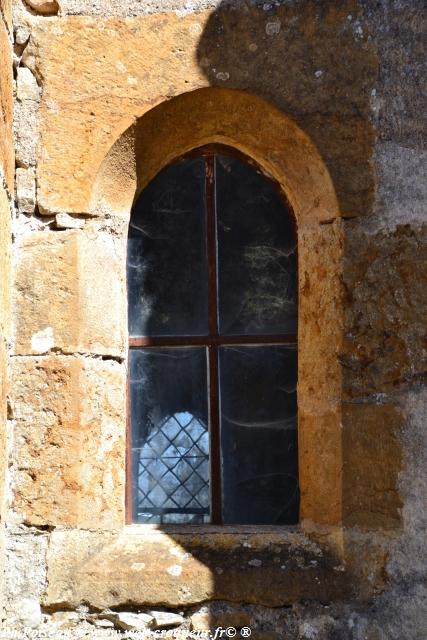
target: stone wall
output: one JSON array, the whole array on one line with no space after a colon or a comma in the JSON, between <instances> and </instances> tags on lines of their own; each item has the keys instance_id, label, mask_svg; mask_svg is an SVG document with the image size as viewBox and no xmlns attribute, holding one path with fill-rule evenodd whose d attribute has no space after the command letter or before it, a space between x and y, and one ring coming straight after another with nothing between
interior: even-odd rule
<instances>
[{"instance_id":1,"label":"stone wall","mask_svg":"<svg viewBox=\"0 0 427 640\"><path fill-rule=\"evenodd\" d=\"M165 629L200 630L249 626L259 640L299 639L318 640L408 640L422 637L427 624L424 539L426 523L422 501L425 494L426 408L427 223L425 209L425 134L421 89L425 11L421 0L270 1L163 0L157 1L15 0L13 35L10 4L2 0L1 53L10 64L2 66L0 136L0 242L6 283L13 185L11 130L11 44L14 40L16 204L13 253L13 351L11 355L10 415L13 434L4 445L1 469L9 468L10 494L6 512L6 608L3 627L45 632L55 639L61 630L94 637L104 629ZM124 525L126 359L125 255L127 226L132 200L161 162L170 160L192 142L234 141L244 149L249 148L284 187L300 221L300 448L303 452L302 483L306 490L302 525L296 529L161 530ZM9 285L2 288L0 366L7 357ZM228 90L254 97L241 119ZM293 119L275 135L278 113ZM0 417L6 425L6 390L3 386ZM200 97L214 87L210 105ZM259 118L256 101L269 106ZM314 185L329 185L313 197ZM203 128L210 109L213 125Z\"/></svg>"},{"instance_id":2,"label":"stone wall","mask_svg":"<svg viewBox=\"0 0 427 640\"><path fill-rule=\"evenodd\" d=\"M8 392L8 356L10 345L11 330L10 311L10 294L11 290L10 275L11 224L12 220L14 184L14 169L12 133L12 106L13 102L12 83L12 27L11 4L8 0L0 0L0 58L1 62L0 73L0 612L4 604L4 556L7 480L8 416L7 398Z\"/></svg>"}]
</instances>

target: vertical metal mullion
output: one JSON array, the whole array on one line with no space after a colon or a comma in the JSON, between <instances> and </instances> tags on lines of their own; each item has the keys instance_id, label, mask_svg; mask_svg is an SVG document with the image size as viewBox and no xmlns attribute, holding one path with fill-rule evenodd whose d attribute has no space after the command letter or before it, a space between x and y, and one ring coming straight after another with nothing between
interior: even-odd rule
<instances>
[{"instance_id":1,"label":"vertical metal mullion","mask_svg":"<svg viewBox=\"0 0 427 640\"><path fill-rule=\"evenodd\" d=\"M209 335L211 339L208 346L209 368L209 405L210 427L210 463L211 507L211 522L219 525L222 521L221 493L220 442L219 415L218 348L217 346L218 328L217 279L216 217L215 212L215 161L214 154L210 153L205 158L206 219L207 227L207 240L209 299Z\"/></svg>"},{"instance_id":2,"label":"vertical metal mullion","mask_svg":"<svg viewBox=\"0 0 427 640\"><path fill-rule=\"evenodd\" d=\"M133 445L131 436L132 432L131 415L131 402L130 367L130 349L128 349L128 368L126 390L126 455L125 494L125 524L131 524L133 521L134 513L133 504L135 500L135 496L132 495L133 479L132 450L132 445Z\"/></svg>"}]
</instances>

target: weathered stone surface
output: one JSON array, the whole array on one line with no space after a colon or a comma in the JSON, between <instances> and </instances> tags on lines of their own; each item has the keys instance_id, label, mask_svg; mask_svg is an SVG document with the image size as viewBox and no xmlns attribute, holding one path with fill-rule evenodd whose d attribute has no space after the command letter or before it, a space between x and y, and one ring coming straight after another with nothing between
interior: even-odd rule
<instances>
[{"instance_id":1,"label":"weathered stone surface","mask_svg":"<svg viewBox=\"0 0 427 640\"><path fill-rule=\"evenodd\" d=\"M55 220L56 227L59 229L78 229L83 228L85 224L85 220L81 218L71 216L65 213L61 213L56 215Z\"/></svg>"},{"instance_id":2,"label":"weathered stone surface","mask_svg":"<svg viewBox=\"0 0 427 640\"><path fill-rule=\"evenodd\" d=\"M65 611L60 611L52 613L52 621L58 629L67 629L74 628L78 623L80 619L79 615L75 612Z\"/></svg>"},{"instance_id":3,"label":"weathered stone surface","mask_svg":"<svg viewBox=\"0 0 427 640\"><path fill-rule=\"evenodd\" d=\"M300 518L324 524L336 524L342 521L342 462L341 439L341 367L338 357L341 348L342 334L342 293L341 278L343 246L341 221L331 224L299 228L299 316L298 393L299 415L298 433L299 449L299 471L301 498Z\"/></svg>"},{"instance_id":4,"label":"weathered stone surface","mask_svg":"<svg viewBox=\"0 0 427 640\"><path fill-rule=\"evenodd\" d=\"M38 141L38 123L37 119L38 109L38 102L31 100L24 100L23 102L15 101L14 124L15 148L16 163L18 167L27 168L36 164L36 152Z\"/></svg>"},{"instance_id":5,"label":"weathered stone surface","mask_svg":"<svg viewBox=\"0 0 427 640\"><path fill-rule=\"evenodd\" d=\"M3 343L3 347L5 347L5 341L9 339L11 330L10 305L10 293L11 281L10 276L11 242L11 221L12 217L11 204L8 194L0 183L0 248L1 246L0 260L0 339ZM0 375L0 380L4 380L4 376Z\"/></svg>"},{"instance_id":6,"label":"weathered stone surface","mask_svg":"<svg viewBox=\"0 0 427 640\"><path fill-rule=\"evenodd\" d=\"M386 226L392 227L398 224L416 224L425 223L427 216L426 208L427 196L427 152L423 149L408 147L389 142L377 143L375 157L378 186L378 195L375 210L376 216L370 221L372 226L376 226L380 229Z\"/></svg>"},{"instance_id":7,"label":"weathered stone surface","mask_svg":"<svg viewBox=\"0 0 427 640\"><path fill-rule=\"evenodd\" d=\"M33 100L37 101L40 97L40 88L38 85L35 77L29 69L25 67L19 67L17 70L17 97L19 101L29 100Z\"/></svg>"},{"instance_id":8,"label":"weathered stone surface","mask_svg":"<svg viewBox=\"0 0 427 640\"><path fill-rule=\"evenodd\" d=\"M93 214L121 214L127 220L135 197L166 164L190 149L215 141L237 148L259 163L262 171L277 181L287 196L299 226L319 221L332 220L340 215L335 190L323 161L317 150L301 129L289 118L266 101L246 92L214 87L183 94L152 109L124 132L109 152L96 176L90 209ZM192 126L181 126L185 122Z\"/></svg>"},{"instance_id":9,"label":"weathered stone surface","mask_svg":"<svg viewBox=\"0 0 427 640\"><path fill-rule=\"evenodd\" d=\"M12 30L12 0L0 0L0 8L1 14L2 14L9 31L11 32Z\"/></svg>"},{"instance_id":10,"label":"weathered stone surface","mask_svg":"<svg viewBox=\"0 0 427 640\"><path fill-rule=\"evenodd\" d=\"M167 603L169 607L185 606L212 599L228 599L234 601L256 602L269 606L292 603L301 598L320 597L326 599L344 595L350 586L344 573L333 569L336 563L329 553L300 533L287 530L280 532L222 532L200 533L193 529L184 533L164 532L138 527L132 527L119 534L97 533L81 531L56 531L52 533L48 562L48 586L44 602L46 606L61 602L73 607L83 600L93 607L125 605L129 604L151 606ZM261 561L261 565L255 567L249 563L255 558Z\"/></svg>"},{"instance_id":11,"label":"weathered stone surface","mask_svg":"<svg viewBox=\"0 0 427 640\"><path fill-rule=\"evenodd\" d=\"M342 344L343 310L342 272L343 266L343 228L341 220L331 224L302 226L298 232L299 294L299 373L298 394L299 406L303 409L316 411L324 407L334 406L341 397L341 368L338 357Z\"/></svg>"},{"instance_id":12,"label":"weathered stone surface","mask_svg":"<svg viewBox=\"0 0 427 640\"><path fill-rule=\"evenodd\" d=\"M54 15L58 13L59 9L59 3L55 0L25 0L28 5L36 12L43 15Z\"/></svg>"},{"instance_id":13,"label":"weathered stone surface","mask_svg":"<svg viewBox=\"0 0 427 640\"><path fill-rule=\"evenodd\" d=\"M66 353L85 352L114 356L123 355L126 329L125 274L125 260L124 239L118 239L110 233L87 228L84 232L76 230L57 232L36 232L24 237L15 258L16 316L16 334L15 351L20 355L44 353L52 349L58 349Z\"/></svg>"},{"instance_id":14,"label":"weathered stone surface","mask_svg":"<svg viewBox=\"0 0 427 640\"><path fill-rule=\"evenodd\" d=\"M211 85L224 85L249 90L268 99L294 118L315 143L332 175L342 212L346 215L366 215L371 211L374 181L370 160L373 152L374 134L369 118L371 92L377 77L378 59L369 31L369 26L365 27L360 3L350 0L338 3L327 2L320 4L303 1L292 3L261 3L256 8L242 4L237 11L229 8L234 4L223 2L219 9L211 14L198 43L197 57Z\"/></svg>"},{"instance_id":15,"label":"weathered stone surface","mask_svg":"<svg viewBox=\"0 0 427 640\"><path fill-rule=\"evenodd\" d=\"M341 409L338 405L323 413L320 409L312 412L300 409L298 419L298 441L300 496L300 516L303 526L306 526L304 521L313 522L320 524L338 524L342 523L343 507L342 485L344 480L344 472L342 464L341 415Z\"/></svg>"},{"instance_id":16,"label":"weathered stone surface","mask_svg":"<svg viewBox=\"0 0 427 640\"><path fill-rule=\"evenodd\" d=\"M169 612L159 611L152 611L151 614L153 615L154 621L153 626L157 629L164 629L173 628L179 626L184 622L184 618L180 615Z\"/></svg>"},{"instance_id":17,"label":"weathered stone surface","mask_svg":"<svg viewBox=\"0 0 427 640\"><path fill-rule=\"evenodd\" d=\"M29 527L21 526L8 528L6 552L6 573L7 615L8 623L12 628L16 625L37 627L41 620L41 612L40 608L41 594L45 590L46 580L46 554L48 538L48 534Z\"/></svg>"},{"instance_id":18,"label":"weathered stone surface","mask_svg":"<svg viewBox=\"0 0 427 640\"><path fill-rule=\"evenodd\" d=\"M190 13L196 10L200 10L216 7L221 4L221 0L198 0L191 2L187 0L146 0L142 3L138 0L110 0L107 6L103 0L61 0L61 13L65 15L100 15L105 17L116 16L121 16L125 17L141 15L151 13L156 13L175 10L184 13ZM232 1L236 4L235 0Z\"/></svg>"},{"instance_id":19,"label":"weathered stone surface","mask_svg":"<svg viewBox=\"0 0 427 640\"><path fill-rule=\"evenodd\" d=\"M87 212L89 197L96 173L109 148L132 122L160 102L189 91L212 85L245 90L271 101L295 118L316 143L333 176L343 212L349 215L369 212L373 193L373 178L370 164L373 146L373 135L368 116L370 91L376 76L377 58L365 35L360 36L348 15L357 5L348 0L337 8L327 10L319 28L315 27L318 16L314 5L308 4L302 8L278 7L273 21L281 26L278 34L267 33L271 18L262 8L242 6L240 11L204 12L182 15L172 13L124 19L114 18L104 20L100 29L100 19L80 17L38 22L31 41L24 54L24 62L44 78L41 112L41 141L38 174L41 211L53 213L60 211ZM64 76L79 79L78 83L61 83ZM307 59L307 47L316 54ZM338 42L343 55L336 58ZM283 71L283 60L287 60L286 72ZM319 63L323 74L318 77Z\"/></svg>"},{"instance_id":20,"label":"weathered stone surface","mask_svg":"<svg viewBox=\"0 0 427 640\"><path fill-rule=\"evenodd\" d=\"M122 611L120 612L115 612L101 613L98 617L97 623L102 621L101 620L110 622L112 626L122 630L138 630L142 631L146 629L153 628L155 621L153 616L147 614Z\"/></svg>"},{"instance_id":21,"label":"weathered stone surface","mask_svg":"<svg viewBox=\"0 0 427 640\"><path fill-rule=\"evenodd\" d=\"M13 179L14 159L12 136L12 105L13 101L12 86L11 8L11 0L0 0L0 618L3 618L3 613L7 591L5 587L5 517L7 505L7 500L8 440L7 423L8 361L8 348L11 335L10 300L10 265L12 201L14 189Z\"/></svg>"},{"instance_id":22,"label":"weathered stone surface","mask_svg":"<svg viewBox=\"0 0 427 640\"><path fill-rule=\"evenodd\" d=\"M427 493L427 431L425 427L427 412L427 387L420 385L414 385L413 389L406 394L401 400L401 408L405 421L400 432L400 438L402 445L402 470L399 476L399 492L403 503L401 512L402 522L402 528L393 542L389 555L387 566L387 572L390 579L396 584L423 583L424 577L427 573L427 555L425 551L425 541L427 537L427 512L425 508L425 497ZM420 606L420 612L424 610ZM418 606L420 599L418 595Z\"/></svg>"},{"instance_id":23,"label":"weathered stone surface","mask_svg":"<svg viewBox=\"0 0 427 640\"><path fill-rule=\"evenodd\" d=\"M28 598L24 598L20 600L18 605L20 614L18 620L21 625L27 628L37 628L40 624L42 619L42 615L39 601L32 599Z\"/></svg>"},{"instance_id":24,"label":"weathered stone surface","mask_svg":"<svg viewBox=\"0 0 427 640\"><path fill-rule=\"evenodd\" d=\"M191 628L195 631L209 631L218 627L233 627L240 630L243 626L251 628L253 621L250 611L243 609L239 609L231 605L219 606L215 603L211 603L206 605L191 615Z\"/></svg>"},{"instance_id":25,"label":"weathered stone surface","mask_svg":"<svg viewBox=\"0 0 427 640\"><path fill-rule=\"evenodd\" d=\"M192 630L201 631L209 631L213 626L211 623L211 616L208 609L205 608L193 614L190 619L191 621L191 626Z\"/></svg>"},{"instance_id":26,"label":"weathered stone surface","mask_svg":"<svg viewBox=\"0 0 427 640\"><path fill-rule=\"evenodd\" d=\"M18 208L23 213L33 213L35 208L36 198L36 191L35 170L31 168L26 169L22 168L18 168L16 171L16 192Z\"/></svg>"},{"instance_id":27,"label":"weathered stone surface","mask_svg":"<svg viewBox=\"0 0 427 640\"><path fill-rule=\"evenodd\" d=\"M173 95L205 85L194 55L200 33L202 16L190 16L182 18L172 14L159 23L150 16L128 20L111 19L105 22L106 29L99 29L99 19L85 18L58 19L56 27L52 30L55 20L39 22L24 55L26 64L42 73L44 80L40 127L42 155L38 160L39 197L42 211L86 212L91 187L97 170L107 152L118 136L132 121L165 97L170 88ZM171 51L178 41L186 55L180 57L178 66L170 64L174 55ZM79 78L77 85L72 89L73 82L63 83L59 77ZM60 155L54 152L61 147ZM87 144L90 139L97 143ZM77 71L75 64L83 71Z\"/></svg>"},{"instance_id":28,"label":"weathered stone surface","mask_svg":"<svg viewBox=\"0 0 427 640\"><path fill-rule=\"evenodd\" d=\"M2 60L0 78L0 170L5 178L10 194L14 191L13 183L14 171L14 155L12 133L13 109L12 76L12 47L10 37L4 22L0 18L0 60Z\"/></svg>"},{"instance_id":29,"label":"weathered stone surface","mask_svg":"<svg viewBox=\"0 0 427 640\"><path fill-rule=\"evenodd\" d=\"M99 619L95 618L91 620L91 622L95 627L100 628L106 629L107 628L114 629L115 626L114 623L109 620L103 619Z\"/></svg>"},{"instance_id":30,"label":"weathered stone surface","mask_svg":"<svg viewBox=\"0 0 427 640\"><path fill-rule=\"evenodd\" d=\"M364 16L375 39L379 56L380 66L373 103L375 120L379 141L393 142L403 148L412 149L425 149L426 115L423 105L425 100L424 87L424 71L422 62L425 56L426 15L423 0L405 0L387 5L378 4L367 1L362 3Z\"/></svg>"},{"instance_id":31,"label":"weathered stone surface","mask_svg":"<svg viewBox=\"0 0 427 640\"><path fill-rule=\"evenodd\" d=\"M300 229L301 316L300 411L301 489L311 488L311 506L303 492L302 515L323 522L339 521L341 512L348 527L336 530L343 557L352 568L351 589L369 602L342 601L349 592L339 588L343 566L324 561L338 578L335 592L302 561L286 583L268 563L282 557L279 541L260 557L261 542L246 537L248 556L232 555L229 569L224 567L231 545L193 542L181 533L179 551L195 554L185 560L171 555L173 564L165 563L169 553L163 543L111 543L94 535L82 542L77 532L55 533L51 549L49 597L57 608L89 596L103 607L106 600L130 606L129 598L158 598L148 606L183 606L191 600L188 589L201 598L226 597L230 600L209 611L207 622L238 626L219 609L250 612L252 637L265 640L361 640L417 640L426 634L425 556L425 394L422 386L425 373L425 339L424 228L393 229L396 223L425 221L423 92L422 63L425 47L423 0L331 2L257 2L229 1L230 12L220 0L110 0L61 0L63 12L122 17L121 21L35 18L37 34L25 57L37 56L36 69L45 89L42 117L43 144L39 148L42 213L84 212L100 162L127 126L157 103L191 89L210 85L243 89L268 99L294 118L315 142L331 173L338 193L342 214L376 213L361 224L345 224L345 299L341 300L339 233L327 227ZM28 274L20 292L19 331L26 336L21 351L26 354L35 333L35 352L68 347L109 355L106 339L81 338L78 329L70 331L72 310L92 308L81 295L83 272L78 273L79 286L61 268L74 241L65 241L59 262L47 252L48 270L42 272L49 241L41 241L40 253L30 246L20 275L40 264L35 285ZM136 187L135 157L115 150L99 189L121 213L129 213ZM46 564L30 540L17 551L15 611L37 609L44 579L28 578L35 564L42 577ZM16 101L17 165L25 168L36 165L37 100ZM147 115L138 132L157 125L158 141L173 128L178 131L159 147L159 155L174 154L176 140L190 140L198 125L193 111L182 107L177 120ZM31 413L35 395L44 393L57 374L51 373L41 385L29 382L20 405ZM242 605L231 600L276 603L288 594L297 601L292 608ZM49 423L51 412L39 412L37 419L28 418L28 439L36 441L30 426ZM388 528L389 541L380 546L375 531L358 532L358 527ZM154 167L153 157L141 155L138 187L145 171ZM342 304L347 307L344 349L340 341ZM44 223L22 216L19 230ZM132 22L127 16L152 12L160 14ZM97 632L83 623L76 637ZM221 102L223 116L218 129L232 120ZM181 17L162 14L164 9L180 9ZM194 10L221 7L221 11L196 14ZM47 289L53 275L58 298ZM305 195L307 219L315 217ZM308 574L307 583L298 590L300 575ZM89 226L95 234L116 231ZM25 618L9 614L8 620L25 623ZM135 137L124 141L134 153ZM10 1L0 0L0 6L10 12ZM250 122L264 142L264 130ZM348 404L340 405L343 384ZM25 28L15 41L26 43ZM0 148L5 144L0 117ZM46 314L49 324L33 320ZM58 310L53 331L52 306ZM61 512L69 509L67 492ZM91 213L112 213L108 207ZM73 395L65 392L64 407ZM266 149L275 147L265 136ZM31 325L26 335L25 314ZM299 556L295 546L289 556Z\"/></svg>"},{"instance_id":32,"label":"weathered stone surface","mask_svg":"<svg viewBox=\"0 0 427 640\"><path fill-rule=\"evenodd\" d=\"M402 521L400 511L402 504L398 489L398 479L402 466L402 448L399 437L403 422L402 414L396 407L385 404L348 404L343 406L343 488L343 519L346 525L385 530L398 527Z\"/></svg>"},{"instance_id":33,"label":"weathered stone surface","mask_svg":"<svg viewBox=\"0 0 427 640\"><path fill-rule=\"evenodd\" d=\"M19 45L23 45L27 43L30 37L31 33L29 26L19 25L18 25L15 31L15 43Z\"/></svg>"},{"instance_id":34,"label":"weathered stone surface","mask_svg":"<svg viewBox=\"0 0 427 640\"><path fill-rule=\"evenodd\" d=\"M342 358L345 374L343 379L344 389L347 399L395 392L409 384L423 379L427 371L427 346L425 340L425 319L427 315L427 228L424 224L413 228L408 225L399 226L395 229L374 234L365 233L360 225L346 223L346 230L344 280L346 295L345 343Z\"/></svg>"},{"instance_id":35,"label":"weathered stone surface","mask_svg":"<svg viewBox=\"0 0 427 640\"><path fill-rule=\"evenodd\" d=\"M26 523L77 526L98 529L119 528L123 522L124 495L125 379L124 367L116 362L78 357L48 356L36 358L14 358L12 380L13 398L16 417L14 458L16 467L13 489L13 509Z\"/></svg>"}]
</instances>

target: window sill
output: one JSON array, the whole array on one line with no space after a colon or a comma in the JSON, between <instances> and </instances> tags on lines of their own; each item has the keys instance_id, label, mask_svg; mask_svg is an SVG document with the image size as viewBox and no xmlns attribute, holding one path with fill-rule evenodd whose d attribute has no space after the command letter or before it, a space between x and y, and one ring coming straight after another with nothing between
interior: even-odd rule
<instances>
[{"instance_id":1,"label":"window sill","mask_svg":"<svg viewBox=\"0 0 427 640\"><path fill-rule=\"evenodd\" d=\"M126 525L123 531L128 534L151 535L157 532L160 534L171 535L175 534L180 535L196 534L201 535L245 534L245 535L267 533L284 534L299 534L304 535L299 525L248 525L244 524L238 525L225 525L203 524L196 525L182 524L175 525L171 524L162 525L156 524L143 524L134 523Z\"/></svg>"},{"instance_id":2,"label":"window sill","mask_svg":"<svg viewBox=\"0 0 427 640\"><path fill-rule=\"evenodd\" d=\"M48 558L48 587L44 602L45 606L65 605L74 607L83 601L94 607L116 607L126 605L185 607L213 599L253 603L274 607L288 605L301 599L317 599L323 601L344 597L349 592L353 582L328 544L315 541L298 527L256 526L178 526L138 525L132 524L117 532L70 530L52 532Z\"/></svg>"}]
</instances>

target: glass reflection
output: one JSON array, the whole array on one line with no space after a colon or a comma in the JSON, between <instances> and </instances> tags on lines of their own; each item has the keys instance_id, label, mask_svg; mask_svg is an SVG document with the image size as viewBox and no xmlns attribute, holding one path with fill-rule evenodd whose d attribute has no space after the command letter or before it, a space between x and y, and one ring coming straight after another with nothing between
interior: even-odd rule
<instances>
[{"instance_id":1,"label":"glass reflection","mask_svg":"<svg viewBox=\"0 0 427 640\"><path fill-rule=\"evenodd\" d=\"M209 521L209 449L207 398L206 355L204 348L131 349L131 395L133 438L132 456L134 521L144 523L201 523Z\"/></svg>"},{"instance_id":2,"label":"glass reflection","mask_svg":"<svg viewBox=\"0 0 427 640\"><path fill-rule=\"evenodd\" d=\"M129 334L136 336L157 336L202 335L207 333L208 323L208 289L204 198L205 194L204 162L203 158L188 158L176 162L159 173L143 192L135 204L129 227L127 265Z\"/></svg>"},{"instance_id":3,"label":"glass reflection","mask_svg":"<svg viewBox=\"0 0 427 640\"><path fill-rule=\"evenodd\" d=\"M297 278L296 241L292 218L276 185L251 166L238 159L220 155L216 157L216 199L218 246L219 323L221 333L226 335L239 334L292 334L296 332L297 320Z\"/></svg>"},{"instance_id":4,"label":"glass reflection","mask_svg":"<svg viewBox=\"0 0 427 640\"><path fill-rule=\"evenodd\" d=\"M220 352L221 437L223 521L228 524L290 524L298 522L298 515L297 422L297 355L295 346L263 346L221 347Z\"/></svg>"}]
</instances>

